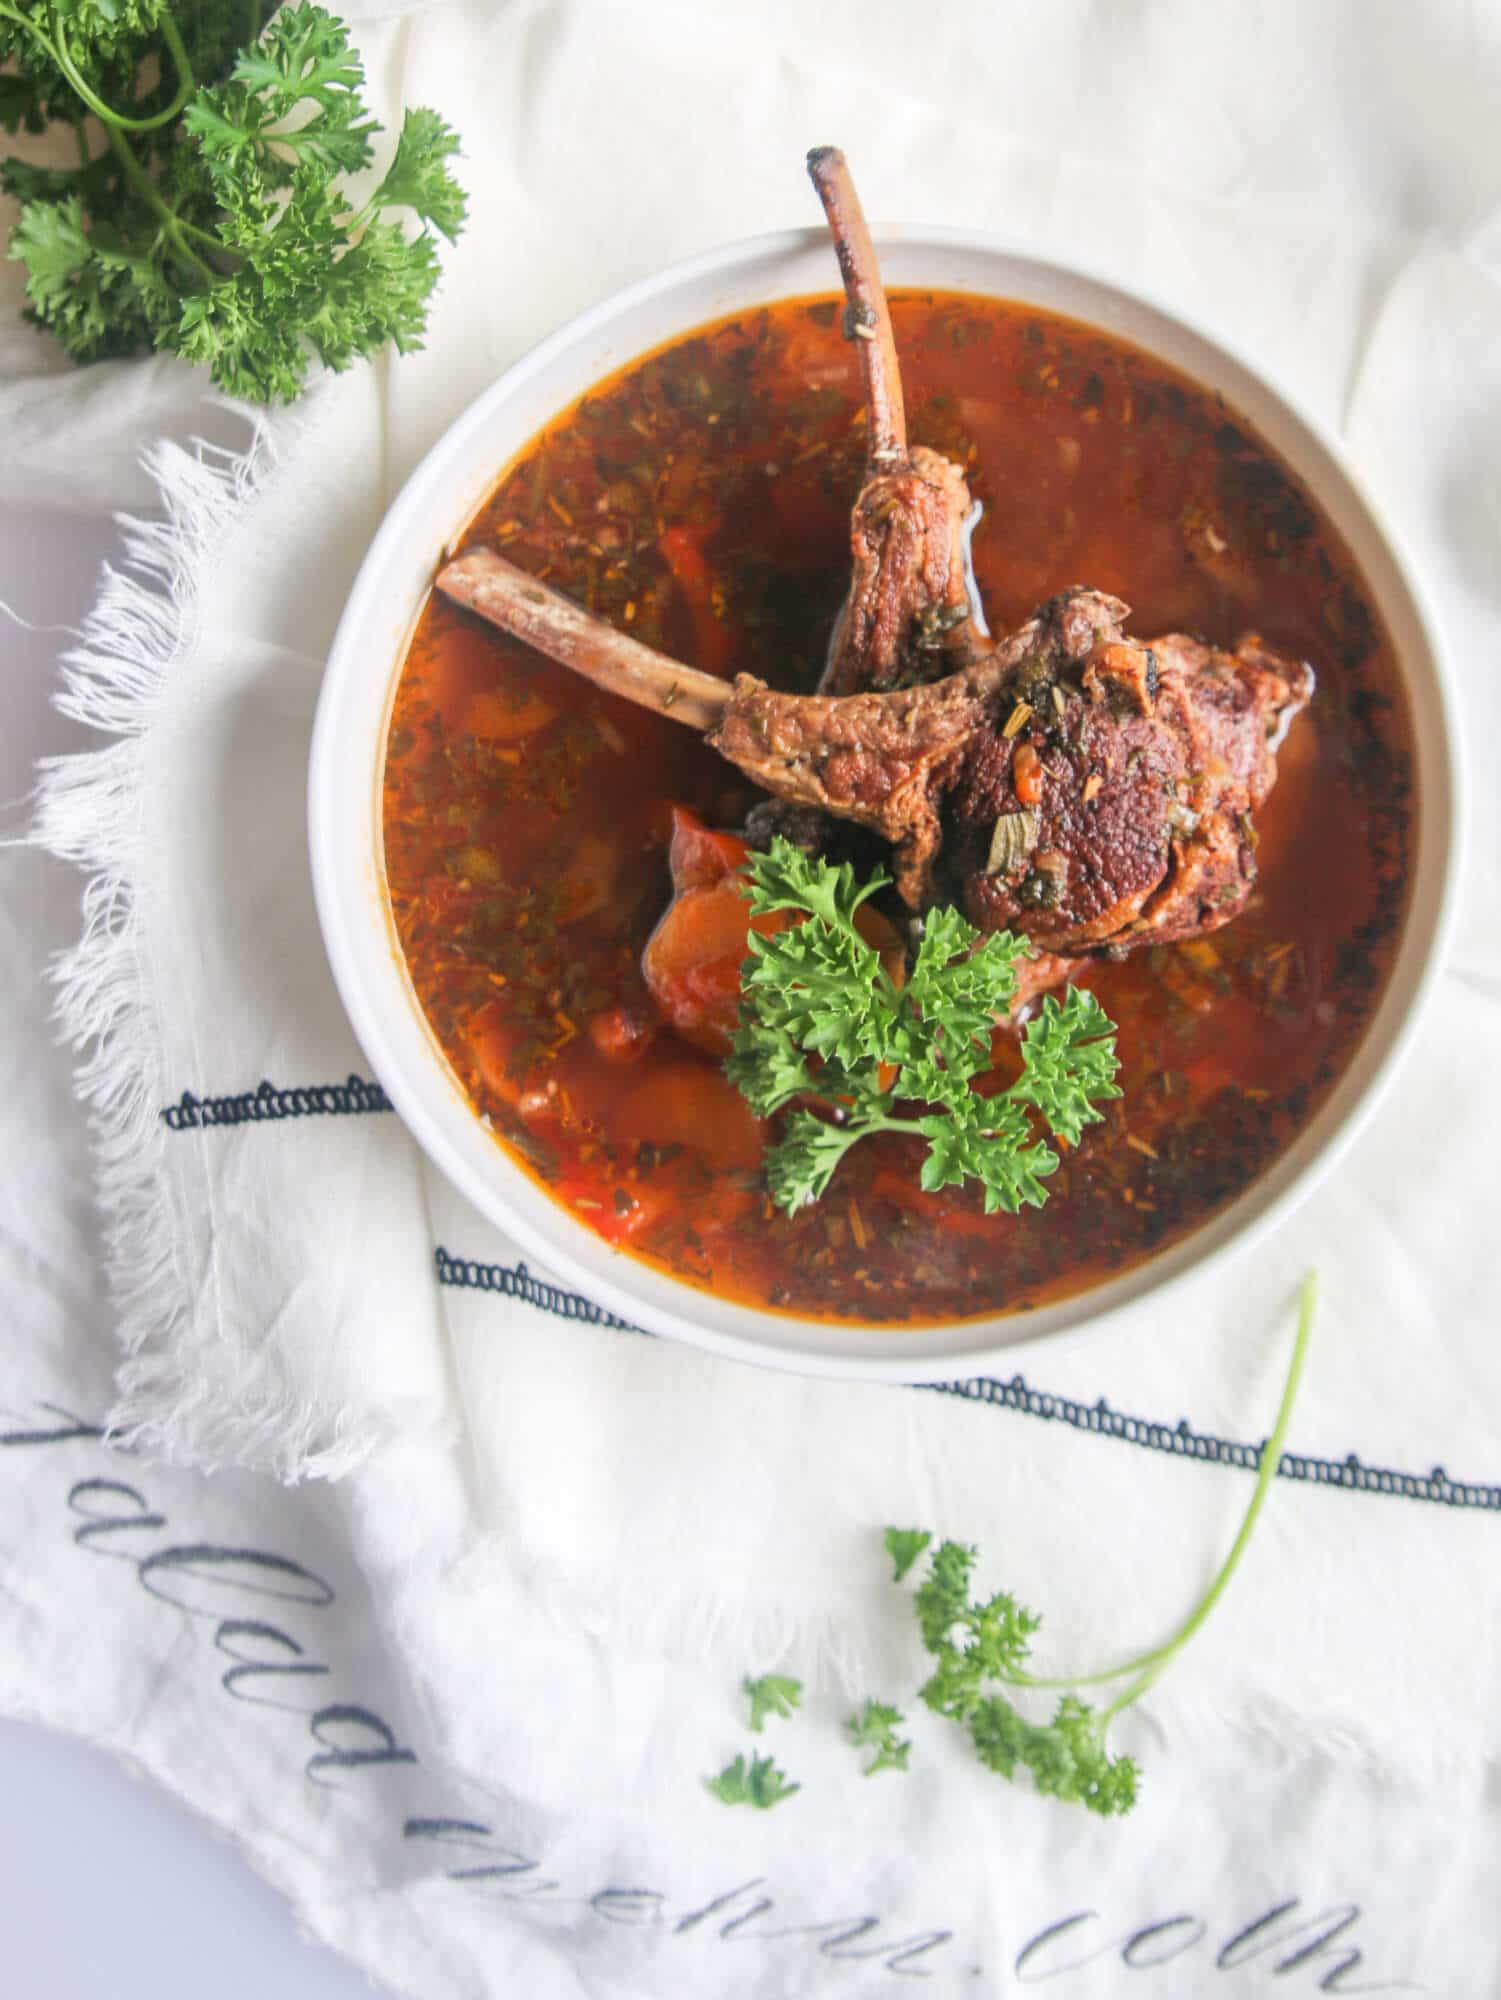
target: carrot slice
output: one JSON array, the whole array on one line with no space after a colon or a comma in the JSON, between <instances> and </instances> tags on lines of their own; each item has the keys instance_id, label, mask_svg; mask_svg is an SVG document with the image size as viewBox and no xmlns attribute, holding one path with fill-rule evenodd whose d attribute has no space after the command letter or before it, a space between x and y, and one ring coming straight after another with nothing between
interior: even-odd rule
<instances>
[{"instance_id":1,"label":"carrot slice","mask_svg":"<svg viewBox=\"0 0 1501 2000\"><path fill-rule=\"evenodd\" d=\"M536 733L552 721L556 712L551 705L531 691L488 688L470 696L464 711L464 728L475 737L494 742L517 742Z\"/></svg>"},{"instance_id":2,"label":"carrot slice","mask_svg":"<svg viewBox=\"0 0 1501 2000\"><path fill-rule=\"evenodd\" d=\"M758 1168L762 1157L764 1129L734 1085L716 1068L689 1059L660 1067L637 1084L623 1100L620 1113L621 1129L635 1139L694 1148L719 1170Z\"/></svg>"},{"instance_id":3,"label":"carrot slice","mask_svg":"<svg viewBox=\"0 0 1501 2000\"><path fill-rule=\"evenodd\" d=\"M658 542L671 574L689 609L694 643L692 664L706 672L724 677L730 661L730 635L728 627L715 613L713 602L713 575L698 534L679 525L666 529Z\"/></svg>"}]
</instances>

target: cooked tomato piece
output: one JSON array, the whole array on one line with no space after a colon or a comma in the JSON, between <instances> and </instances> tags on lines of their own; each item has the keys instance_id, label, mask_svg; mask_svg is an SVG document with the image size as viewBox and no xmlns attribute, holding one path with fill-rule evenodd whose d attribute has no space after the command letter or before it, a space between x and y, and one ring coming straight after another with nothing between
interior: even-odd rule
<instances>
[{"instance_id":1,"label":"cooked tomato piece","mask_svg":"<svg viewBox=\"0 0 1501 2000\"><path fill-rule=\"evenodd\" d=\"M709 829L686 807L674 807L669 864L676 893L646 947L642 963L646 983L664 1021L688 1042L712 1055L727 1055L738 1020L741 967L747 955L750 929L769 936L795 920L783 911L752 919L748 896L737 873L749 849L738 835ZM899 986L905 977L905 953L899 933L881 913L865 903L856 914L856 926Z\"/></svg>"},{"instance_id":2,"label":"cooked tomato piece","mask_svg":"<svg viewBox=\"0 0 1501 2000\"><path fill-rule=\"evenodd\" d=\"M557 921L567 924L574 923L603 909L613 898L622 857L617 844L599 835L585 834L576 843L558 882L556 907Z\"/></svg>"},{"instance_id":3,"label":"cooked tomato piece","mask_svg":"<svg viewBox=\"0 0 1501 2000\"><path fill-rule=\"evenodd\" d=\"M638 1004L624 1003L601 1011L590 1018L587 1030L595 1048L608 1060L618 1063L633 1063L643 1055L658 1032L659 1023L646 1006Z\"/></svg>"},{"instance_id":4,"label":"cooked tomato piece","mask_svg":"<svg viewBox=\"0 0 1501 2000\"><path fill-rule=\"evenodd\" d=\"M647 1181L609 1185L579 1175L553 1184L552 1192L605 1240L616 1245L628 1243L662 1219L675 1203L670 1190Z\"/></svg>"},{"instance_id":5,"label":"cooked tomato piece","mask_svg":"<svg viewBox=\"0 0 1501 2000\"><path fill-rule=\"evenodd\" d=\"M693 664L703 671L723 676L728 667L731 653L730 631L715 609L713 573L704 552L702 532L674 524L661 535L658 543L672 576L688 607L693 633Z\"/></svg>"},{"instance_id":6,"label":"cooked tomato piece","mask_svg":"<svg viewBox=\"0 0 1501 2000\"><path fill-rule=\"evenodd\" d=\"M727 1054L738 1017L740 967L745 957L751 921L749 902L741 886L732 876L707 885L689 888L674 897L644 949L642 968L647 987L664 1021L687 1041L713 1055ZM778 928L776 919L761 919L758 928Z\"/></svg>"},{"instance_id":7,"label":"cooked tomato piece","mask_svg":"<svg viewBox=\"0 0 1501 2000\"><path fill-rule=\"evenodd\" d=\"M736 872L745 861L748 851L745 841L736 834L711 829L689 808L675 804L671 809L671 828L669 864L674 889L679 892L717 882Z\"/></svg>"}]
</instances>

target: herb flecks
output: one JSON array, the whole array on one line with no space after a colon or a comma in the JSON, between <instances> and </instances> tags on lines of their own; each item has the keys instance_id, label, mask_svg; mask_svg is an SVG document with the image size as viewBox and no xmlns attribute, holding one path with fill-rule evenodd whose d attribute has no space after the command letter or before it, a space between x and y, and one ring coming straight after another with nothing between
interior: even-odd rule
<instances>
[{"instance_id":1,"label":"herb flecks","mask_svg":"<svg viewBox=\"0 0 1501 2000\"><path fill-rule=\"evenodd\" d=\"M900 1582L931 1543L931 1532L924 1530L906 1530L888 1526L884 1534L884 1545L894 1564L894 1581Z\"/></svg>"},{"instance_id":2,"label":"herb flecks","mask_svg":"<svg viewBox=\"0 0 1501 2000\"><path fill-rule=\"evenodd\" d=\"M1021 1035L1022 1074L1007 1088L984 1097L972 1085L990 1066L990 1035L1013 1001L1018 966L1031 952L1026 940L1002 931L984 938L953 908L930 910L910 976L900 988L856 927L859 907L886 883L883 875L859 885L848 863L836 867L777 838L768 852L751 854L744 870L754 914L792 913L803 921L767 935L752 931L742 973L740 1023L726 1068L758 1117L770 1117L801 1097L823 1100L838 1121L801 1106L788 1112L780 1139L767 1151L766 1174L773 1200L788 1213L821 1198L850 1147L879 1132L906 1134L927 1141L919 1184L928 1193L975 1179L987 1214L1041 1205L1059 1161L1038 1128L1074 1146L1106 1100L1119 1096L1113 1024L1089 990L1069 987L1062 1001L1050 994ZM902 1103L930 1107L916 1115L897 1110Z\"/></svg>"},{"instance_id":3,"label":"herb flecks","mask_svg":"<svg viewBox=\"0 0 1501 2000\"><path fill-rule=\"evenodd\" d=\"M766 1674L754 1679L747 1677L742 1681L742 1689L750 1704L749 1727L755 1733L761 1733L768 1715L790 1719L800 1704L802 1688L800 1680L775 1674Z\"/></svg>"},{"instance_id":4,"label":"herb flecks","mask_svg":"<svg viewBox=\"0 0 1501 2000\"><path fill-rule=\"evenodd\" d=\"M771 1756L752 1755L749 1760L740 1753L714 1777L705 1780L706 1789L724 1805L747 1805L766 1811L801 1790L800 1783L788 1781L787 1774L779 1769Z\"/></svg>"},{"instance_id":5,"label":"herb flecks","mask_svg":"<svg viewBox=\"0 0 1501 2000\"><path fill-rule=\"evenodd\" d=\"M864 1767L866 1777L883 1770L906 1770L912 1746L910 1741L896 1734L906 1718L895 1706L867 1699L859 1711L847 1719L845 1726L847 1735L855 1746L875 1751L874 1759Z\"/></svg>"},{"instance_id":6,"label":"herb flecks","mask_svg":"<svg viewBox=\"0 0 1501 2000\"><path fill-rule=\"evenodd\" d=\"M1036 846L1038 837L1038 814L1032 810L1021 810L998 816L995 823L985 869L987 875L1004 877L1023 864Z\"/></svg>"}]
</instances>

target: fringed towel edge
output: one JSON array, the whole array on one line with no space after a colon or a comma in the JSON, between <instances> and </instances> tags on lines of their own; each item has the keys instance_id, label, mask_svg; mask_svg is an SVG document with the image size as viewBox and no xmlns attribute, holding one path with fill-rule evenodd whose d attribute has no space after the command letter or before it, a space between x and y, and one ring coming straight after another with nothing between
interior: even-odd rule
<instances>
[{"instance_id":1,"label":"fringed towel edge","mask_svg":"<svg viewBox=\"0 0 1501 2000\"><path fill-rule=\"evenodd\" d=\"M198 1396L184 1386L184 1346L201 1347L188 1324L201 1306L183 1269L161 1109L168 1096L142 929L144 743L159 715L167 685L195 642L203 579L219 546L278 464L280 435L263 413L234 404L251 428L244 451L161 442L143 460L163 502L161 519L118 516L125 540L124 563L105 567L97 600L62 663L61 712L113 739L100 749L50 758L41 763L30 841L85 871L80 939L51 966L60 1032L76 1053L75 1089L88 1114L104 1234L104 1265L123 1353L107 1427L112 1438L166 1459L261 1464L282 1477L338 1476L366 1459L370 1440L318 1437L284 1384L266 1377L232 1414L209 1419L207 1371Z\"/></svg>"}]
</instances>

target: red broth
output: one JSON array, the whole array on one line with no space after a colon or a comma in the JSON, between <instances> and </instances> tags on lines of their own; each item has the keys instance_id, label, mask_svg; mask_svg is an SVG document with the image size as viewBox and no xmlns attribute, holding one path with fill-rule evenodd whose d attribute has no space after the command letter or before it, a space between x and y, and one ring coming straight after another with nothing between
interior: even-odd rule
<instances>
[{"instance_id":1,"label":"red broth","mask_svg":"<svg viewBox=\"0 0 1501 2000\"><path fill-rule=\"evenodd\" d=\"M1224 401L1130 345L1078 322L971 295L897 293L892 303L913 438L962 461L984 511L973 554L992 629L1012 627L1061 586L1083 582L1125 597L1141 637L1183 629L1229 645L1248 627L1317 668L1318 692L1280 752L1278 785L1259 818L1261 879L1247 912L1214 936L1096 966L1088 980L1118 1024L1124 1096L1059 1168L1045 1209L985 1218L973 1193L919 1191L920 1142L882 1137L852 1151L823 1202L790 1218L772 1210L759 1169L766 1136L713 1060L665 1032L639 1047L649 1010L639 955L668 898L666 847L672 802L733 828L757 794L688 730L609 697L434 596L420 615L395 698L384 777L385 867L396 930L427 1019L478 1113L561 1203L621 1250L724 1296L811 1315L903 1323L1023 1309L1081 1291L1179 1239L1248 1187L1304 1126L1350 1059L1385 983L1400 933L1413 833L1410 726L1396 665L1360 574L1314 500ZM832 299L791 301L704 327L605 380L539 434L507 470L470 532L619 626L701 668L802 688L814 682L848 574L848 513L864 467L857 366Z\"/></svg>"}]
</instances>

